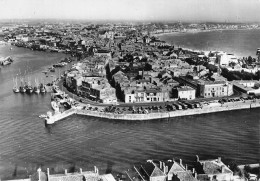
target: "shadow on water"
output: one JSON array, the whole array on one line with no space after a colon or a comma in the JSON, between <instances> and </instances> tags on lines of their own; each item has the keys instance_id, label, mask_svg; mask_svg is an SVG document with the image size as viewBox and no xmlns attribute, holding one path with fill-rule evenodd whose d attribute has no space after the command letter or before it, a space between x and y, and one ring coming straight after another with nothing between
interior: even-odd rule
<instances>
[{"instance_id":1,"label":"shadow on water","mask_svg":"<svg viewBox=\"0 0 260 181\"><path fill-rule=\"evenodd\" d=\"M112 173L113 169L112 168L114 164L112 161L107 161L107 167L105 173L107 174Z\"/></svg>"},{"instance_id":2,"label":"shadow on water","mask_svg":"<svg viewBox=\"0 0 260 181\"><path fill-rule=\"evenodd\" d=\"M68 171L69 173L73 173L77 171L76 166L74 163L73 165L69 167Z\"/></svg>"},{"instance_id":3,"label":"shadow on water","mask_svg":"<svg viewBox=\"0 0 260 181\"><path fill-rule=\"evenodd\" d=\"M14 170L12 176L15 177L17 176L17 165L15 163Z\"/></svg>"}]
</instances>

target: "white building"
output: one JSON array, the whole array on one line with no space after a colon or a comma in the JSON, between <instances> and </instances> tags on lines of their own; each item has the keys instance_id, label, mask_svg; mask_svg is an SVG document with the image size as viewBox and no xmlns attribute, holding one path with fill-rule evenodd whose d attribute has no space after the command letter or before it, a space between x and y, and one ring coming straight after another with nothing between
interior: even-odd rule
<instances>
[{"instance_id":1,"label":"white building","mask_svg":"<svg viewBox=\"0 0 260 181\"><path fill-rule=\"evenodd\" d=\"M176 88L173 91L173 97L175 98L189 100L195 99L196 91L196 90L188 86L184 86Z\"/></svg>"},{"instance_id":2,"label":"white building","mask_svg":"<svg viewBox=\"0 0 260 181\"><path fill-rule=\"evenodd\" d=\"M217 54L217 64L219 64L221 66L228 66L231 62L238 63L238 61L237 57L232 54L229 54L221 52L222 53Z\"/></svg>"},{"instance_id":3,"label":"white building","mask_svg":"<svg viewBox=\"0 0 260 181\"><path fill-rule=\"evenodd\" d=\"M248 94L259 95L260 93L260 87L256 86L256 84L260 84L260 81L246 80L243 80L239 81L234 81L232 82L234 86L234 88L235 88L244 93Z\"/></svg>"}]
</instances>

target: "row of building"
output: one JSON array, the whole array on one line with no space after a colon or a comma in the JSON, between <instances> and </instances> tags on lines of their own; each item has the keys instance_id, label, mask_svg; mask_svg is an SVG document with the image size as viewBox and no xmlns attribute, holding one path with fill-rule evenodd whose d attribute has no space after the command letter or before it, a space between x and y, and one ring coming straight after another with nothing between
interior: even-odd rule
<instances>
[{"instance_id":1,"label":"row of building","mask_svg":"<svg viewBox=\"0 0 260 181\"><path fill-rule=\"evenodd\" d=\"M40 168L38 168L36 173L32 174L29 178L24 179L8 180L11 181L116 181L112 174L104 174L100 175L98 169L95 165L94 170L95 171L83 171L80 167L78 171L79 172L73 172L69 173L67 169L64 170L64 173L60 174L51 174L49 168L47 168L46 172L42 171L42 169Z\"/></svg>"},{"instance_id":2,"label":"row of building","mask_svg":"<svg viewBox=\"0 0 260 181\"><path fill-rule=\"evenodd\" d=\"M232 181L236 180L237 176L234 176L233 173L228 166L223 163L220 156L218 159L206 160L200 160L197 155L196 161L188 165L183 163L182 159L179 160L171 159L165 162L161 161L157 161L149 160L144 164L140 165L139 167L135 167L135 172L132 174L128 174L129 180L134 180L151 181Z\"/></svg>"}]
</instances>

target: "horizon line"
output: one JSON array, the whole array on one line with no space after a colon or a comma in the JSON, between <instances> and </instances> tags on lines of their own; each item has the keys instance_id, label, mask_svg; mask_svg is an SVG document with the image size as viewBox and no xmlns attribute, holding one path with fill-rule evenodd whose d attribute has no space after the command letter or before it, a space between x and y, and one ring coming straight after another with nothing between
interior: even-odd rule
<instances>
[{"instance_id":1,"label":"horizon line","mask_svg":"<svg viewBox=\"0 0 260 181\"><path fill-rule=\"evenodd\" d=\"M260 23L260 21L234 21L224 20L226 21L220 20L173 20L175 19L169 20L170 19L166 20L150 19L145 20L129 19L93 19L75 18L5 18L1 19L0 17L0 22L6 21L4 22L21 21L38 21L36 20L45 21L76 21L95 22L107 22L105 23L114 22L158 22L173 23L177 22L188 23L233 23L244 24L251 23L249 24L256 23Z\"/></svg>"}]
</instances>

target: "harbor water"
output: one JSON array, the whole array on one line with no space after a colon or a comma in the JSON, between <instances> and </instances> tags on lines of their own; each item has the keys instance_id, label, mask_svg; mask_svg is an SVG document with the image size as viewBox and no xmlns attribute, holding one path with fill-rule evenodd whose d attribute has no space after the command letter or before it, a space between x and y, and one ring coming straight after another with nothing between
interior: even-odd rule
<instances>
[{"instance_id":1,"label":"harbor water","mask_svg":"<svg viewBox=\"0 0 260 181\"><path fill-rule=\"evenodd\" d=\"M256 57L256 51L260 46L260 29L256 30L231 30L213 31L205 32L183 33L176 33L161 35L159 37L160 39L165 41L178 47L182 47L189 48L194 50L217 51L223 51L234 54L238 57L247 57L249 56Z\"/></svg>"},{"instance_id":2,"label":"harbor water","mask_svg":"<svg viewBox=\"0 0 260 181\"><path fill-rule=\"evenodd\" d=\"M83 116L75 116L69 117L50 126L45 128L44 121L37 116L51 110L50 101L50 94L29 95L12 92L13 77L26 70L30 70L28 74L33 83L34 79L49 81L58 74L56 70L55 75L46 77L42 72L52 64L56 63L68 55L63 54L32 51L24 48L19 48L8 45L0 45L0 56L12 56L15 62L7 67L1 67L0 74L0 169L1 179L25 178L33 173L40 165L43 170L49 167L51 173L61 173L65 168L71 171L81 167L85 170L93 169L94 164L103 173L112 171L112 173L123 172L136 164L144 162L148 159L159 159L182 158L184 162L189 163L195 159L195 155L200 155L201 159L209 159L221 156L225 163L235 162L239 164L259 163L260 109L242 110L166 119L145 121L122 121ZM260 44L259 39L252 39L252 44ZM243 33L239 37L244 40ZM234 48L234 52L240 51Z\"/></svg>"}]
</instances>

